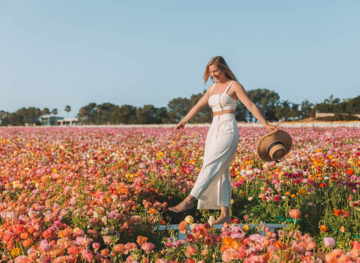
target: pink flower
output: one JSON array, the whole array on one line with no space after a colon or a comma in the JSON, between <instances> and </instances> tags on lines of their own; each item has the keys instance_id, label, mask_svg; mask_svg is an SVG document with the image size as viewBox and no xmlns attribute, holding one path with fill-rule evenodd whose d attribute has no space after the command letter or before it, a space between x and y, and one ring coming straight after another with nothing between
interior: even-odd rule
<instances>
[{"instance_id":1,"label":"pink flower","mask_svg":"<svg viewBox=\"0 0 360 263\"><path fill-rule=\"evenodd\" d=\"M328 248L334 246L336 242L333 238L329 237L324 237L323 242L325 246L326 247Z\"/></svg>"},{"instance_id":2,"label":"pink flower","mask_svg":"<svg viewBox=\"0 0 360 263\"><path fill-rule=\"evenodd\" d=\"M154 244L150 242L148 242L144 243L141 247L147 254L151 254L150 253L155 247L155 245Z\"/></svg>"},{"instance_id":3,"label":"pink flower","mask_svg":"<svg viewBox=\"0 0 360 263\"><path fill-rule=\"evenodd\" d=\"M251 241L255 241L261 243L262 243L262 242L264 238L262 235L258 234L253 234L249 236L249 238Z\"/></svg>"},{"instance_id":4,"label":"pink flower","mask_svg":"<svg viewBox=\"0 0 360 263\"><path fill-rule=\"evenodd\" d=\"M104 243L108 245L111 243L111 236L103 236Z\"/></svg>"},{"instance_id":5,"label":"pink flower","mask_svg":"<svg viewBox=\"0 0 360 263\"><path fill-rule=\"evenodd\" d=\"M93 253L91 251L87 250L82 250L82 252L81 252L83 257L87 262L91 262L93 259Z\"/></svg>"},{"instance_id":6,"label":"pink flower","mask_svg":"<svg viewBox=\"0 0 360 263\"><path fill-rule=\"evenodd\" d=\"M46 239L45 239L41 241L40 244L41 248L43 251L47 251L50 250L51 246Z\"/></svg>"},{"instance_id":7,"label":"pink flower","mask_svg":"<svg viewBox=\"0 0 360 263\"><path fill-rule=\"evenodd\" d=\"M92 245L93 248L96 252L100 247L100 243L96 242L93 242Z\"/></svg>"},{"instance_id":8,"label":"pink flower","mask_svg":"<svg viewBox=\"0 0 360 263\"><path fill-rule=\"evenodd\" d=\"M187 246L186 249L188 255L186 256L190 257L191 257L191 256L196 254L198 250L196 247L191 246Z\"/></svg>"},{"instance_id":9,"label":"pink flower","mask_svg":"<svg viewBox=\"0 0 360 263\"><path fill-rule=\"evenodd\" d=\"M238 256L238 252L235 250L231 248L226 250L225 250L222 255L222 260L225 262L231 262L233 260L238 259L237 254Z\"/></svg>"}]
</instances>

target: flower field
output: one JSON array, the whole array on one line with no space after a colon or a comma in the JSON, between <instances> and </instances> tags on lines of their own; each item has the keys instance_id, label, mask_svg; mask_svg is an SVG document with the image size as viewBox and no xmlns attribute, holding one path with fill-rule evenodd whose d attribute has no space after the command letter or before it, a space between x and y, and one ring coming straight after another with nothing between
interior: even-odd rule
<instances>
[{"instance_id":1,"label":"flower field","mask_svg":"<svg viewBox=\"0 0 360 263\"><path fill-rule=\"evenodd\" d=\"M219 211L193 209L183 214L175 214L168 211L168 207L178 204L190 191L201 168L205 142L208 126L190 126L181 131L174 132L172 127L77 127L57 128L16 127L0 129L0 252L2 262L253 262L360 262L360 127L283 127L293 137L293 149L281 163L264 163L255 154L256 141L267 131L259 127L239 127L240 135L239 146L230 168L233 186L231 208L233 224L225 224L222 229L212 228L213 218L219 217ZM154 230L155 225L179 224L179 230L186 235L185 241L178 239L175 232ZM283 223L287 227L271 233L264 223ZM249 228L249 224L258 224L258 228Z\"/></svg>"}]
</instances>

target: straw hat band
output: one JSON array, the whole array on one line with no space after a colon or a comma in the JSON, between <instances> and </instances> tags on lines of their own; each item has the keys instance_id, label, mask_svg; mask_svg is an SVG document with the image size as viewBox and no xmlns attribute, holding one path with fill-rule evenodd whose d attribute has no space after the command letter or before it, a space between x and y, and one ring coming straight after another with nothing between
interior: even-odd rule
<instances>
[{"instance_id":1,"label":"straw hat band","mask_svg":"<svg viewBox=\"0 0 360 263\"><path fill-rule=\"evenodd\" d=\"M269 133L263 136L258 140L256 148L257 153L258 157L264 161L268 162L273 161L277 161L283 158L290 150L292 146L292 138L288 133L280 129Z\"/></svg>"},{"instance_id":2,"label":"straw hat band","mask_svg":"<svg viewBox=\"0 0 360 263\"><path fill-rule=\"evenodd\" d=\"M280 141L275 141L269 145L267 149L268 154L273 146L274 148L275 145L279 145L279 144L284 146L284 143Z\"/></svg>"}]
</instances>

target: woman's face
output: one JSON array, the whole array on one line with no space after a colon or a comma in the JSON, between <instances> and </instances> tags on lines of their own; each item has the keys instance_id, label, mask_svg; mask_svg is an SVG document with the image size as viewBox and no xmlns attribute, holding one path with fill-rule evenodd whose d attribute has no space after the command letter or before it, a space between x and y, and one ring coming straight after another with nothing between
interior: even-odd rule
<instances>
[{"instance_id":1,"label":"woman's face","mask_svg":"<svg viewBox=\"0 0 360 263\"><path fill-rule=\"evenodd\" d=\"M222 83L226 82L226 78L227 79L225 74L218 66L214 64L209 66L209 70L211 78L216 82L218 82Z\"/></svg>"}]
</instances>

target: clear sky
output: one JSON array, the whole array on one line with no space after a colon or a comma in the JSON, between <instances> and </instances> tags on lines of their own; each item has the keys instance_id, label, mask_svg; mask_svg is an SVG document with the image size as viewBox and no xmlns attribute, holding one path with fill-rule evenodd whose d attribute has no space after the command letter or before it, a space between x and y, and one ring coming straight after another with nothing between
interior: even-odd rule
<instances>
[{"instance_id":1,"label":"clear sky","mask_svg":"<svg viewBox=\"0 0 360 263\"><path fill-rule=\"evenodd\" d=\"M169 0L158 1L124 0L113 1L67 0L33 0L0 0L0 110L13 112L22 107L57 108L60 115L66 117L64 107L68 104L73 108L68 117L76 116L80 107L92 102L99 104L108 102L119 105L128 104L136 106L151 104L157 107L167 106L168 101L176 97L189 97L205 89L202 77L206 64L212 56L222 55L246 90L260 88L275 90L284 99L297 103L307 99L311 102L321 102L332 94L341 99L360 96L360 0L331 1L327 0L278 1L260 0L255 1Z\"/></svg>"}]
</instances>

